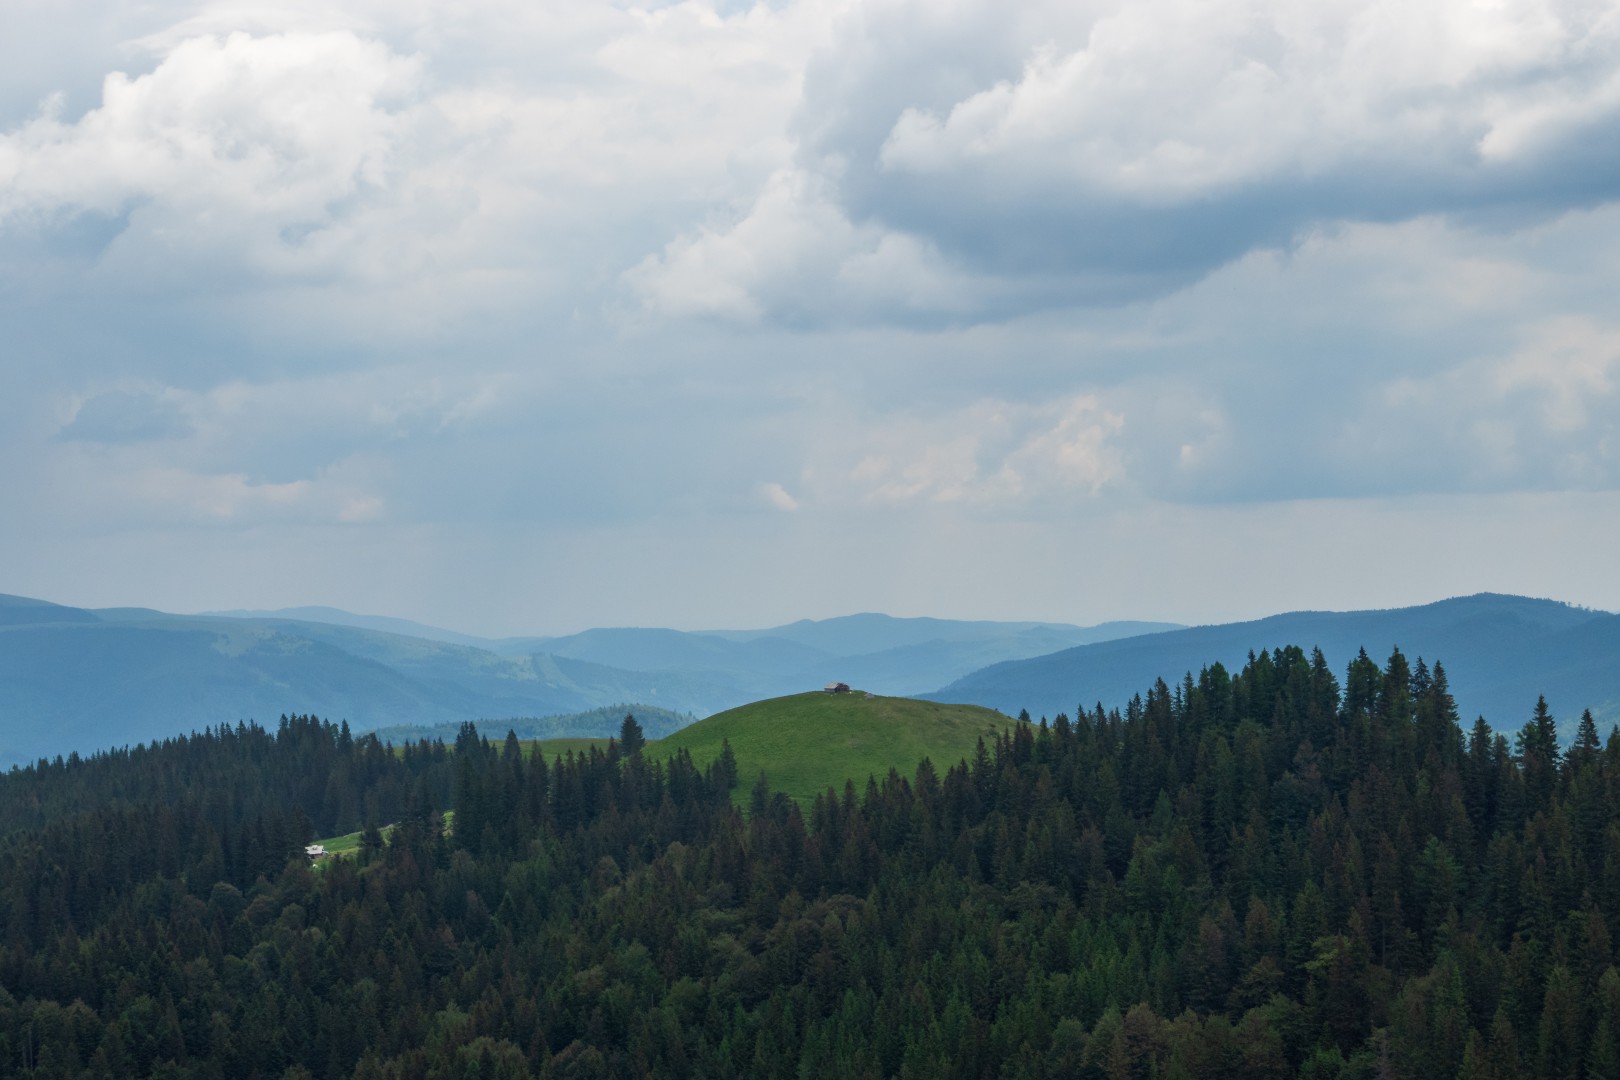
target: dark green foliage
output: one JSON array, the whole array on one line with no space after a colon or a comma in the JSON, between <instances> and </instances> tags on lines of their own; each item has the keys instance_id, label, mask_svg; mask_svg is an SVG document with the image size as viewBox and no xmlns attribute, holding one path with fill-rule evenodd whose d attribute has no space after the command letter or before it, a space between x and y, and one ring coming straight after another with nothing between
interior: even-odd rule
<instances>
[{"instance_id":1,"label":"dark green foliage","mask_svg":"<svg viewBox=\"0 0 1620 1080\"><path fill-rule=\"evenodd\" d=\"M510 729L522 740L573 738L604 738L617 733L626 714L633 713L647 738L661 738L692 724L697 718L690 714L642 704L609 706L576 713L543 717L522 717L491 721L481 720L472 722L480 735L493 739L503 737ZM406 725L378 727L373 732L382 740L396 744L438 739L452 743L461 729L461 723L447 723L428 726Z\"/></svg>"},{"instance_id":2,"label":"dark green foliage","mask_svg":"<svg viewBox=\"0 0 1620 1080\"><path fill-rule=\"evenodd\" d=\"M1382 668L1363 654L1346 671L1344 701L1320 654L1289 647L1150 688L1123 711L1098 708L986 737L970 762L934 763L822 794L807 810L761 781L739 812L734 754L700 770L688 755L655 757L628 716L609 745L547 760L464 725L451 748L422 742L398 754L323 721L292 717L275 732L230 727L149 748L14 770L0 786L0 1073L55 1077L1075 1076L1086 1077L1620 1077L1620 736L1601 744L1591 723L1562 754L1540 706L1514 748L1481 723L1464 739L1444 668L1393 654ZM297 848L308 836L364 828L360 857L310 866ZM436 810L457 811L447 833Z\"/></svg>"}]
</instances>

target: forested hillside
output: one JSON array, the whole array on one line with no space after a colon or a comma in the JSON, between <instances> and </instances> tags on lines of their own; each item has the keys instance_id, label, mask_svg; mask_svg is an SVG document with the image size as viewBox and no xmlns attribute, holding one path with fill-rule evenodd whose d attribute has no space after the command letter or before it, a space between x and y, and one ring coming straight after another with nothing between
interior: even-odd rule
<instances>
[{"instance_id":1,"label":"forested hillside","mask_svg":"<svg viewBox=\"0 0 1620 1080\"><path fill-rule=\"evenodd\" d=\"M1538 695L1544 695L1564 722L1563 738L1572 739L1577 719L1588 707L1605 727L1620 720L1620 615L1525 597L1481 593L1408 608L1343 612L1291 612L1249 622L1196 627L1079 646L1030 659L1005 661L969 674L926 696L940 701L969 702L1016 713L1021 708L1050 715L1100 703L1121 706L1158 676L1172 677L1218 661L1234 669L1261 649L1292 642L1319 647L1338 670L1364 647L1382 657L1398 646L1409 658L1449 658L1461 716L1466 724L1481 715L1501 729L1522 725Z\"/></svg>"},{"instance_id":2,"label":"forested hillside","mask_svg":"<svg viewBox=\"0 0 1620 1080\"><path fill-rule=\"evenodd\" d=\"M1338 679L1320 656L1289 648L1257 656L1234 676L1216 664L1173 688L1158 681L1125 708L1012 727L961 762L938 761L823 795L808 812L759 784L743 813L731 803L735 759L726 753L706 769L650 755L633 720L606 751L548 761L464 729L453 750L422 743L400 757L306 717L269 732L232 727L147 750L12 772L0 788L0 1071L47 1077L509 1077L542 1076L1620 1077L1620 732L1602 739L1588 716L1565 748L1544 708L1512 739L1459 725L1444 670L1359 656ZM386 842L372 830L358 857L309 865L298 848L315 831L391 821L402 821Z\"/></svg>"}]
</instances>

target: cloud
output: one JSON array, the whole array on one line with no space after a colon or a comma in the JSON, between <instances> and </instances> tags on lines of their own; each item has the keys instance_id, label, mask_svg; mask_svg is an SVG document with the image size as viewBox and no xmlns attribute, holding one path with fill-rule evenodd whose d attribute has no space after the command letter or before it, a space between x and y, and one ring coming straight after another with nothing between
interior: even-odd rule
<instances>
[{"instance_id":1,"label":"cloud","mask_svg":"<svg viewBox=\"0 0 1620 1080\"><path fill-rule=\"evenodd\" d=\"M770 505L779 510L790 512L798 510L800 503L778 482L769 482L761 485L759 491L762 498Z\"/></svg>"},{"instance_id":2,"label":"cloud","mask_svg":"<svg viewBox=\"0 0 1620 1080\"><path fill-rule=\"evenodd\" d=\"M294 3L177 5L147 11L158 22L124 49L90 108L75 111L58 92L26 122L0 130L0 236L28 257L0 270L23 280L39 299L204 296L191 321L277 337L302 349L326 341L458 342L521 310L538 322L598 315L620 275L670 239L671 221L756 186L792 152L783 130L806 52L823 38L830 15L820 3L719 14L708 3L613 8L485 0L456 14L357 1L338 9Z\"/></svg>"},{"instance_id":3,"label":"cloud","mask_svg":"<svg viewBox=\"0 0 1620 1080\"><path fill-rule=\"evenodd\" d=\"M268 521L370 522L422 515L427 494L413 479L451 444L472 459L487 451L475 433L512 422L512 398L530 392L501 378L396 370L340 373L263 383L233 379L199 392L174 386L107 390L69 397L54 407L66 420L55 439L41 447L29 480L42 480L32 497L71 519L107 527L130 523L250 526Z\"/></svg>"},{"instance_id":4,"label":"cloud","mask_svg":"<svg viewBox=\"0 0 1620 1080\"><path fill-rule=\"evenodd\" d=\"M1434 376L1395 379L1383 387L1388 429L1410 433L1404 442L1423 449L1425 465L1441 476L1456 476L1466 488L1489 490L1513 489L1612 490L1620 486L1620 325L1566 316L1531 327L1518 347L1507 354L1477 357Z\"/></svg>"},{"instance_id":5,"label":"cloud","mask_svg":"<svg viewBox=\"0 0 1620 1080\"><path fill-rule=\"evenodd\" d=\"M130 216L126 227L171 251L204 248L254 259L266 268L298 262L345 213L345 203L387 186L400 108L416 89L421 65L350 32L253 37L245 33L189 39L174 46L151 73L132 77L116 71L106 77L100 105L72 123L49 111L0 140L0 221L89 213Z\"/></svg>"},{"instance_id":6,"label":"cloud","mask_svg":"<svg viewBox=\"0 0 1620 1080\"><path fill-rule=\"evenodd\" d=\"M1126 418L1091 395L1079 395L1065 400L1033 405L994 400L982 400L964 408L927 416L890 416L835 441L832 452L809 471L820 501L834 505L862 504L884 506L951 504L1020 514L1072 504L1073 499L1090 499L1126 479L1119 439Z\"/></svg>"},{"instance_id":7,"label":"cloud","mask_svg":"<svg viewBox=\"0 0 1620 1080\"><path fill-rule=\"evenodd\" d=\"M961 325L1080 305L1104 308L1181 289L1251 250L1290 247L1324 222L1397 221L1437 214L1502 227L1609 201L1620 191L1620 26L1573 0L1522 0L1481 9L1462 0L1430 0L1401 14L1353 2L1036 1L1012 17L986 0L809 0L723 11L705 2L602 8L480 0L456 15L359 0L336 9L284 0L272 4L196 3L150 9L152 24L125 49L155 61L149 71L107 73L99 101L81 113L58 102L0 136L0 231L67 259L74 284L150 296L184 288L243 296L208 315L295 335L452 340L487 324L490 312L615 319L622 287L648 316L792 325Z\"/></svg>"},{"instance_id":8,"label":"cloud","mask_svg":"<svg viewBox=\"0 0 1620 1080\"><path fill-rule=\"evenodd\" d=\"M861 561L891 606L930 609L941 577L997 558L1013 566L984 596L1038 595L1083 530L1096 562L1163 531L1230 557L1298 511L1320 530L1400 501L1449 500L1462 524L1536 504L1525 492L1586 493L1612 517L1617 416L1613 284L1620 279L1620 28L1605 8L1560 0L1374 2L1217 1L788 0L759 5L478 0L453 7L364 0L159 0L149 5L23 0L21 33L0 39L0 176L0 553L112 552L118 539L162 535L182 584L206 548L221 594L257 576L248 541L295 534L310 578L337 585L375 572L373 608L397 609L394 590L460 559L485 600L538 610L565 576L579 612L620 560L646 563L620 617L703 558L718 570L683 599L723 610L740 552L784 581L793 566ZM426 534L455 535L398 573L388 555ZM1131 588L1157 588L1147 559Z\"/></svg>"},{"instance_id":9,"label":"cloud","mask_svg":"<svg viewBox=\"0 0 1620 1080\"><path fill-rule=\"evenodd\" d=\"M814 176L792 168L773 175L758 199L737 221L710 226L675 240L626 274L626 281L647 307L664 316L709 316L756 322L769 318L795 323L903 321L909 316L951 313L966 317L991 310L1003 290L992 280L976 280L949 267L928 242L876 227L853 225L831 199L827 186Z\"/></svg>"},{"instance_id":10,"label":"cloud","mask_svg":"<svg viewBox=\"0 0 1620 1080\"><path fill-rule=\"evenodd\" d=\"M1017 18L984 1L939 6L914 0L873 0L840 22L834 43L811 61L794 129L801 141L792 181L770 180L735 227L690 232L669 245L660 261L669 281L644 290L657 310L800 322L808 295L844 319L981 319L1074 304L1105 306L1175 291L1252 250L1289 247L1324 223L1401 221L1438 213L1493 227L1513 227L1620 197L1620 22L1574 0L1533 0L1490 6L1435 0L1401 11L1353 2L1211 4L1180 0L1025 5ZM838 291L852 258L887 245L909 253L904 266L852 301Z\"/></svg>"},{"instance_id":11,"label":"cloud","mask_svg":"<svg viewBox=\"0 0 1620 1080\"><path fill-rule=\"evenodd\" d=\"M370 523L386 519L387 503L376 487L387 469L379 461L358 457L335 462L304 478L284 481L258 480L244 473L185 467L143 454L113 454L82 449L61 455L48 464L54 483L36 497L38 506L59 523L72 522L98 531L114 523L119 530L227 528L239 529L267 525L326 525Z\"/></svg>"},{"instance_id":12,"label":"cloud","mask_svg":"<svg viewBox=\"0 0 1620 1080\"><path fill-rule=\"evenodd\" d=\"M60 431L61 438L110 444L185 437L194 430L176 396L171 394L114 390L89 397L79 404L71 420Z\"/></svg>"}]
</instances>

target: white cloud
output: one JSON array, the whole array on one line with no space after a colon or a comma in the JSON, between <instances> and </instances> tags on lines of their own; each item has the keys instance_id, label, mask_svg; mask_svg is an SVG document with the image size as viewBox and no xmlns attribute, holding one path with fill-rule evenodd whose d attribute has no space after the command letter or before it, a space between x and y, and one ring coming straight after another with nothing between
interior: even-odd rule
<instances>
[{"instance_id":1,"label":"white cloud","mask_svg":"<svg viewBox=\"0 0 1620 1080\"><path fill-rule=\"evenodd\" d=\"M302 559L340 585L360 563L310 538L375 532L376 548L439 527L490 545L488 600L534 569L530 535L567 534L556 574L616 581L603 550L627 560L680 523L691 560L746 525L748 558L779 571L833 551L898 553L868 581L904 583L918 612L955 559L987 553L1045 568L1066 565L1068 525L1092 521L1095 552L1109 554L1109 523L1156 505L1197 541L1231 554L1303 501L1470 495L1463 521L1529 505L1499 493L1619 487L1613 293L1620 276L1619 21L1609 6L1571 1L1030 0L799 0L754 4L475 0L458 6L359 0L161 0L148 4L22 0L21 32L0 41L0 556L27 548L42 567L53 539L168 531L177 582L192 569L187 538L215 553L220 589L248 577L225 538L303 530ZM652 559L631 603L683 576ZM449 541L419 565L442 574Z\"/></svg>"},{"instance_id":2,"label":"white cloud","mask_svg":"<svg viewBox=\"0 0 1620 1080\"><path fill-rule=\"evenodd\" d=\"M1420 5L1162 0L1039 1L1011 13L984 0L801 0L722 13L710 2L609 6L482 0L451 11L358 0L336 7L275 0L160 5L86 113L56 109L0 134L0 231L71 235L70 218L102 216L94 273L65 286L151 294L238 289L247 302L214 309L213 317L330 332L408 339L459 332L526 308L569 317L615 310L613 291L626 283L650 315L812 325L979 321L1078 303L1102 306L1178 288L1250 249L1286 245L1317 221L1385 219L1531 203L1551 212L1620 193L1620 154L1601 133L1620 120L1620 21L1572 0L1426 0Z\"/></svg>"},{"instance_id":3,"label":"white cloud","mask_svg":"<svg viewBox=\"0 0 1620 1080\"><path fill-rule=\"evenodd\" d=\"M456 11L358 2L336 9L292 3L174 5L148 14L175 19L140 36L104 80L100 101L78 116L54 99L31 120L0 132L0 235L36 246L27 263L67 258L58 275L30 279L40 296L229 295L203 317L297 341L323 338L444 339L522 310L601 310L622 273L669 239L672 223L754 189L793 153L785 130L807 53L825 39L834 8L816 2L719 15L709 3L591 8L575 4L521 5L491 0Z\"/></svg>"},{"instance_id":4,"label":"white cloud","mask_svg":"<svg viewBox=\"0 0 1620 1080\"><path fill-rule=\"evenodd\" d=\"M387 183L399 106L416 91L421 65L348 32L253 37L239 32L223 38L195 38L179 43L150 74L130 77L116 71L106 77L101 105L71 124L47 114L5 137L0 149L0 216L91 210L114 216L153 199L172 213L193 215L183 233L172 219L152 226L174 244L208 243L235 229L241 216L278 228L324 223L334 202Z\"/></svg>"},{"instance_id":5,"label":"white cloud","mask_svg":"<svg viewBox=\"0 0 1620 1080\"><path fill-rule=\"evenodd\" d=\"M1574 0L1522 0L1489 6L1454 0L1399 5L1337 2L1146 0L1024 4L1016 14L981 0L941 5L912 0L867 0L836 21L832 42L808 60L804 96L791 125L798 153L752 193L739 184L701 226L689 227L626 276L643 303L655 313L807 324L971 321L1076 304L1103 306L1174 291L1252 250L1287 249L1322 226L1449 216L1468 221L1510 212L1536 220L1620 197L1620 20Z\"/></svg>"},{"instance_id":6,"label":"white cloud","mask_svg":"<svg viewBox=\"0 0 1620 1080\"><path fill-rule=\"evenodd\" d=\"M797 511L800 505L797 499L788 492L780 482L769 482L760 485L759 492L762 498L771 506L779 510L790 512Z\"/></svg>"},{"instance_id":7,"label":"white cloud","mask_svg":"<svg viewBox=\"0 0 1620 1080\"><path fill-rule=\"evenodd\" d=\"M1349 168L1360 174L1369 163L1406 172L1465 168L1480 158L1503 164L1547 149L1548 139L1612 115L1617 104L1620 27L1585 5L1548 0L1486 5L1453 0L1401 5L1331 2L1302 5L1275 0L1230 5L1168 0L1089 4L1094 21L1067 41L1032 41L1021 72L955 101L946 111L913 105L899 115L878 156L884 169L938 173L982 161L1025 187L1057 182L1150 204L1200 198L1261 180L1296 181Z\"/></svg>"},{"instance_id":8,"label":"white cloud","mask_svg":"<svg viewBox=\"0 0 1620 1080\"><path fill-rule=\"evenodd\" d=\"M877 0L846 25L836 48L849 68L836 78L814 79L804 108L808 158L839 179L835 198L851 219L914 236L962 266L1025 283L1025 308L1166 293L1253 249L1286 248L1319 223L1401 220L1432 213L1471 217L1503 208L1543 216L1620 197L1620 153L1611 134L1620 120L1620 19L1574 0L1531 0L1490 6L1447 0L1401 5L1337 2L1303 5L1282 0L1214 4L1175 0L1033 5L999 26L987 26L978 4L951 5L944 15L917 0ZM903 82L927 51L943 74ZM914 18L929 28L913 37L896 31Z\"/></svg>"},{"instance_id":9,"label":"white cloud","mask_svg":"<svg viewBox=\"0 0 1620 1080\"><path fill-rule=\"evenodd\" d=\"M886 416L881 423L862 423L858 432L846 432L822 452L831 455L809 470L819 501L835 504L860 503L881 505L956 504L1021 513L1029 509L1048 510L1078 498L1089 499L1126 479L1119 438L1126 419L1092 395L1083 394L1052 403L1035 405L988 400L960 409L926 417Z\"/></svg>"},{"instance_id":10,"label":"white cloud","mask_svg":"<svg viewBox=\"0 0 1620 1080\"><path fill-rule=\"evenodd\" d=\"M1616 402L1616 375L1620 373L1620 327L1599 325L1583 318L1563 318L1536 328L1532 341L1494 369L1489 384L1497 400L1523 406L1532 404L1543 428L1550 433L1567 434L1580 433L1594 422L1592 413Z\"/></svg>"},{"instance_id":11,"label":"white cloud","mask_svg":"<svg viewBox=\"0 0 1620 1080\"><path fill-rule=\"evenodd\" d=\"M754 204L736 221L682 236L629 272L625 279L647 307L665 316L718 316L753 322L767 316L819 322L865 322L906 317L916 313L972 315L991 305L1001 292L994 281L972 279L951 269L928 242L873 226L854 225L830 197L825 181L793 168L774 174Z\"/></svg>"},{"instance_id":12,"label":"white cloud","mask_svg":"<svg viewBox=\"0 0 1620 1080\"><path fill-rule=\"evenodd\" d=\"M1429 457L1469 486L1488 489L1511 488L1613 489L1620 486L1620 325L1566 316L1528 327L1522 343L1509 354L1474 358L1431 377L1393 379L1384 390L1391 428L1409 433L1405 442L1424 447Z\"/></svg>"},{"instance_id":13,"label":"white cloud","mask_svg":"<svg viewBox=\"0 0 1620 1080\"><path fill-rule=\"evenodd\" d=\"M159 457L139 453L109 454L74 450L59 455L51 464L56 481L43 500L54 520L76 522L98 531L114 521L122 528L250 527L266 524L356 524L376 521L385 517L386 501L374 488L380 471L377 462L359 458L336 462L307 478L284 481L257 480L245 473L200 470L169 464Z\"/></svg>"}]
</instances>

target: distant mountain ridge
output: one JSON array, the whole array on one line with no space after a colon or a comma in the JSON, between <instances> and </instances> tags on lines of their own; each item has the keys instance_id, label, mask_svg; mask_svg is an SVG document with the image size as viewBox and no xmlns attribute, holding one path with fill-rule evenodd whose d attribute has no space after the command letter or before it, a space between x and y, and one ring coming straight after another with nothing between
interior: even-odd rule
<instances>
[{"instance_id":1,"label":"distant mountain ridge","mask_svg":"<svg viewBox=\"0 0 1620 1080\"><path fill-rule=\"evenodd\" d=\"M209 617L325 623L475 647L488 648L492 641L480 637L397 617L357 614L333 607L312 605L278 609L240 609L199 613L199 617Z\"/></svg>"},{"instance_id":2,"label":"distant mountain ridge","mask_svg":"<svg viewBox=\"0 0 1620 1080\"><path fill-rule=\"evenodd\" d=\"M892 618L869 614L757 631L686 632L661 629L605 628L562 637L485 639L399 619L351 614L331 607L181 616L139 608L82 609L0 594L0 765L145 741L246 718L270 723L282 713L305 712L348 721L354 729L575 714L627 701L698 717L746 703L854 677L883 693L912 695L999 660L1036 655L1066 646L1168 624L1107 624L1101 627Z\"/></svg>"},{"instance_id":3,"label":"distant mountain ridge","mask_svg":"<svg viewBox=\"0 0 1620 1080\"><path fill-rule=\"evenodd\" d=\"M1553 601L1485 593L1409 608L1347 612L1293 612L1241 623L1193 627L1157 634L1083 645L1034 658L998 663L956 680L926 696L935 700L978 704L1014 713L1027 708L1032 715L1073 714L1077 706L1121 705L1161 676L1171 685L1217 661L1236 671L1250 653L1294 643L1308 650L1319 646L1341 681L1348 664L1362 647L1381 665L1397 646L1412 661L1442 662L1465 725L1481 714L1498 730L1514 732L1528 720L1538 695L1545 695L1566 740L1585 707L1605 726L1620 721L1620 616Z\"/></svg>"},{"instance_id":4,"label":"distant mountain ridge","mask_svg":"<svg viewBox=\"0 0 1620 1080\"><path fill-rule=\"evenodd\" d=\"M1362 646L1381 664L1397 645L1409 658L1443 662L1465 723L1482 714L1499 730L1514 731L1525 722L1538 694L1545 694L1567 737L1582 708L1590 708L1604 725L1620 720L1620 616L1545 600L1483 593L1410 608L1352 612L1294 612L1248 622L1199 627L1119 622L1087 627L1050 623L905 619L868 613L757 630L685 631L655 628L598 628L567 636L484 639L412 622L322 608L186 616L135 608L88 610L0 594L0 765L142 741L249 718L269 723L286 711L348 720L354 729L575 714L627 702L698 716L839 681L888 696L910 696L1053 716L1097 703L1122 704L1160 676L1171 684L1217 660L1235 670L1250 653L1289 644L1322 648L1338 676Z\"/></svg>"}]
</instances>

